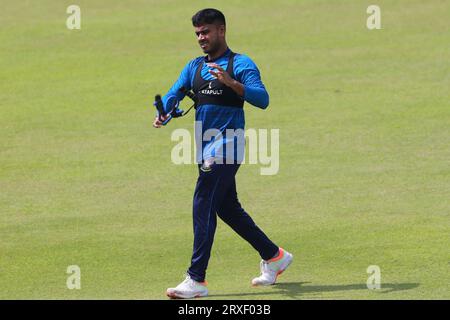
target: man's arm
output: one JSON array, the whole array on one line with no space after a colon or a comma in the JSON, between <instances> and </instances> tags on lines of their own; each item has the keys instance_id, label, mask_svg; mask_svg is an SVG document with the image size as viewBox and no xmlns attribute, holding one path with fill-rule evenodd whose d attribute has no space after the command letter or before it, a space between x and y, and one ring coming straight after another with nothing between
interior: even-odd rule
<instances>
[{"instance_id":1,"label":"man's arm","mask_svg":"<svg viewBox=\"0 0 450 320\"><path fill-rule=\"evenodd\" d=\"M269 95L261 79L260 72L255 63L248 57L244 55L237 55L235 62L235 73L237 78L243 83L245 89L244 100L253 105L262 109L266 109L269 104Z\"/></svg>"},{"instance_id":2,"label":"man's arm","mask_svg":"<svg viewBox=\"0 0 450 320\"><path fill-rule=\"evenodd\" d=\"M264 109L268 107L269 103L269 96L261 79L259 71L255 63L251 59L244 55L236 56L234 72L238 80L233 79L223 68L216 64L210 64L208 65L218 71L210 71L210 73L223 83L231 88L246 101L255 106Z\"/></svg>"},{"instance_id":3,"label":"man's arm","mask_svg":"<svg viewBox=\"0 0 450 320\"><path fill-rule=\"evenodd\" d=\"M191 73L192 65L194 61L191 61L185 66L181 72L179 77L173 85L166 94L162 98L163 103L165 112L169 112L172 108L176 102L183 100L185 96L185 93L179 90L183 87L187 90L191 90Z\"/></svg>"},{"instance_id":4,"label":"man's arm","mask_svg":"<svg viewBox=\"0 0 450 320\"><path fill-rule=\"evenodd\" d=\"M180 74L180 75L174 84L169 90L166 95L162 96L163 108L166 114L171 111L173 107L179 103L185 96L184 92L180 91L180 88L184 87L185 89L190 90L191 88L191 70L195 59L187 64L183 69ZM154 128L158 128L168 123L164 123L170 116L162 116L160 120L158 113L153 123Z\"/></svg>"}]
</instances>

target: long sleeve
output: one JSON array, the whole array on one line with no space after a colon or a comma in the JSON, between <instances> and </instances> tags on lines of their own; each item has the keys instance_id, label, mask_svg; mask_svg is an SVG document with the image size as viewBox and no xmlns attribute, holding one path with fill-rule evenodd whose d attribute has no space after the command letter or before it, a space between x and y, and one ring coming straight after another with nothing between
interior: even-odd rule
<instances>
[{"instance_id":1,"label":"long sleeve","mask_svg":"<svg viewBox=\"0 0 450 320\"><path fill-rule=\"evenodd\" d=\"M238 55L239 59L236 59L235 73L238 79L236 79L244 85L244 100L253 105L262 109L266 109L269 104L269 95L261 79L259 70L254 62L248 57L244 55Z\"/></svg>"},{"instance_id":2,"label":"long sleeve","mask_svg":"<svg viewBox=\"0 0 450 320\"><path fill-rule=\"evenodd\" d=\"M166 95L162 97L165 113L169 112L173 107L174 105L179 103L186 95L179 90L183 87L188 90L192 89L191 88L191 73L192 65L194 61L191 61L184 67L175 83L173 85L169 90Z\"/></svg>"}]
</instances>

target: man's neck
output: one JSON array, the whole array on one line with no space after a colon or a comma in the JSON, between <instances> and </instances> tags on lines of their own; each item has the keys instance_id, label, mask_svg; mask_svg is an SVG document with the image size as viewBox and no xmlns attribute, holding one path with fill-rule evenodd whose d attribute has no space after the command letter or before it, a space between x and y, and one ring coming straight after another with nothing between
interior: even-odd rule
<instances>
[{"instance_id":1,"label":"man's neck","mask_svg":"<svg viewBox=\"0 0 450 320\"><path fill-rule=\"evenodd\" d=\"M221 47L221 48L214 53L210 54L208 54L208 60L211 61L215 60L216 59L223 55L228 49L228 47L226 43Z\"/></svg>"}]
</instances>

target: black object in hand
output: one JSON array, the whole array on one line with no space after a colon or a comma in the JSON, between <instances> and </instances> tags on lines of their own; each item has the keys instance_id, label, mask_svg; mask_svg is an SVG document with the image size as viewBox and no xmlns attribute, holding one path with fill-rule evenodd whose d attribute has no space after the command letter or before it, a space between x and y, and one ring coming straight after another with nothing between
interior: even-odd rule
<instances>
[{"instance_id":1,"label":"black object in hand","mask_svg":"<svg viewBox=\"0 0 450 320\"><path fill-rule=\"evenodd\" d=\"M154 104L157 109L159 114L158 116L161 121L161 116L164 116L165 114L163 106L163 101L162 103L161 94L160 96L159 94L155 96L155 102Z\"/></svg>"}]
</instances>

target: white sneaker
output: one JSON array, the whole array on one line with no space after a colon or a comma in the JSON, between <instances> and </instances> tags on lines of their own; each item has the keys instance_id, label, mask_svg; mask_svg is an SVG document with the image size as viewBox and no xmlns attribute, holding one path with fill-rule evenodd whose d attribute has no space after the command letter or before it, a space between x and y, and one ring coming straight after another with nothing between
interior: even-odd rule
<instances>
[{"instance_id":1,"label":"white sneaker","mask_svg":"<svg viewBox=\"0 0 450 320\"><path fill-rule=\"evenodd\" d=\"M194 280L188 275L184 281L180 283L177 287L173 288L168 288L166 292L167 296L174 299L187 299L208 296L208 290L206 287L207 284L206 281L201 283Z\"/></svg>"},{"instance_id":2,"label":"white sneaker","mask_svg":"<svg viewBox=\"0 0 450 320\"><path fill-rule=\"evenodd\" d=\"M277 278L282 272L286 270L291 263L293 259L293 255L280 247L278 256L274 258L267 261L262 260L260 264L261 274L260 276L252 280L252 286L263 286L272 285L276 282Z\"/></svg>"}]
</instances>

